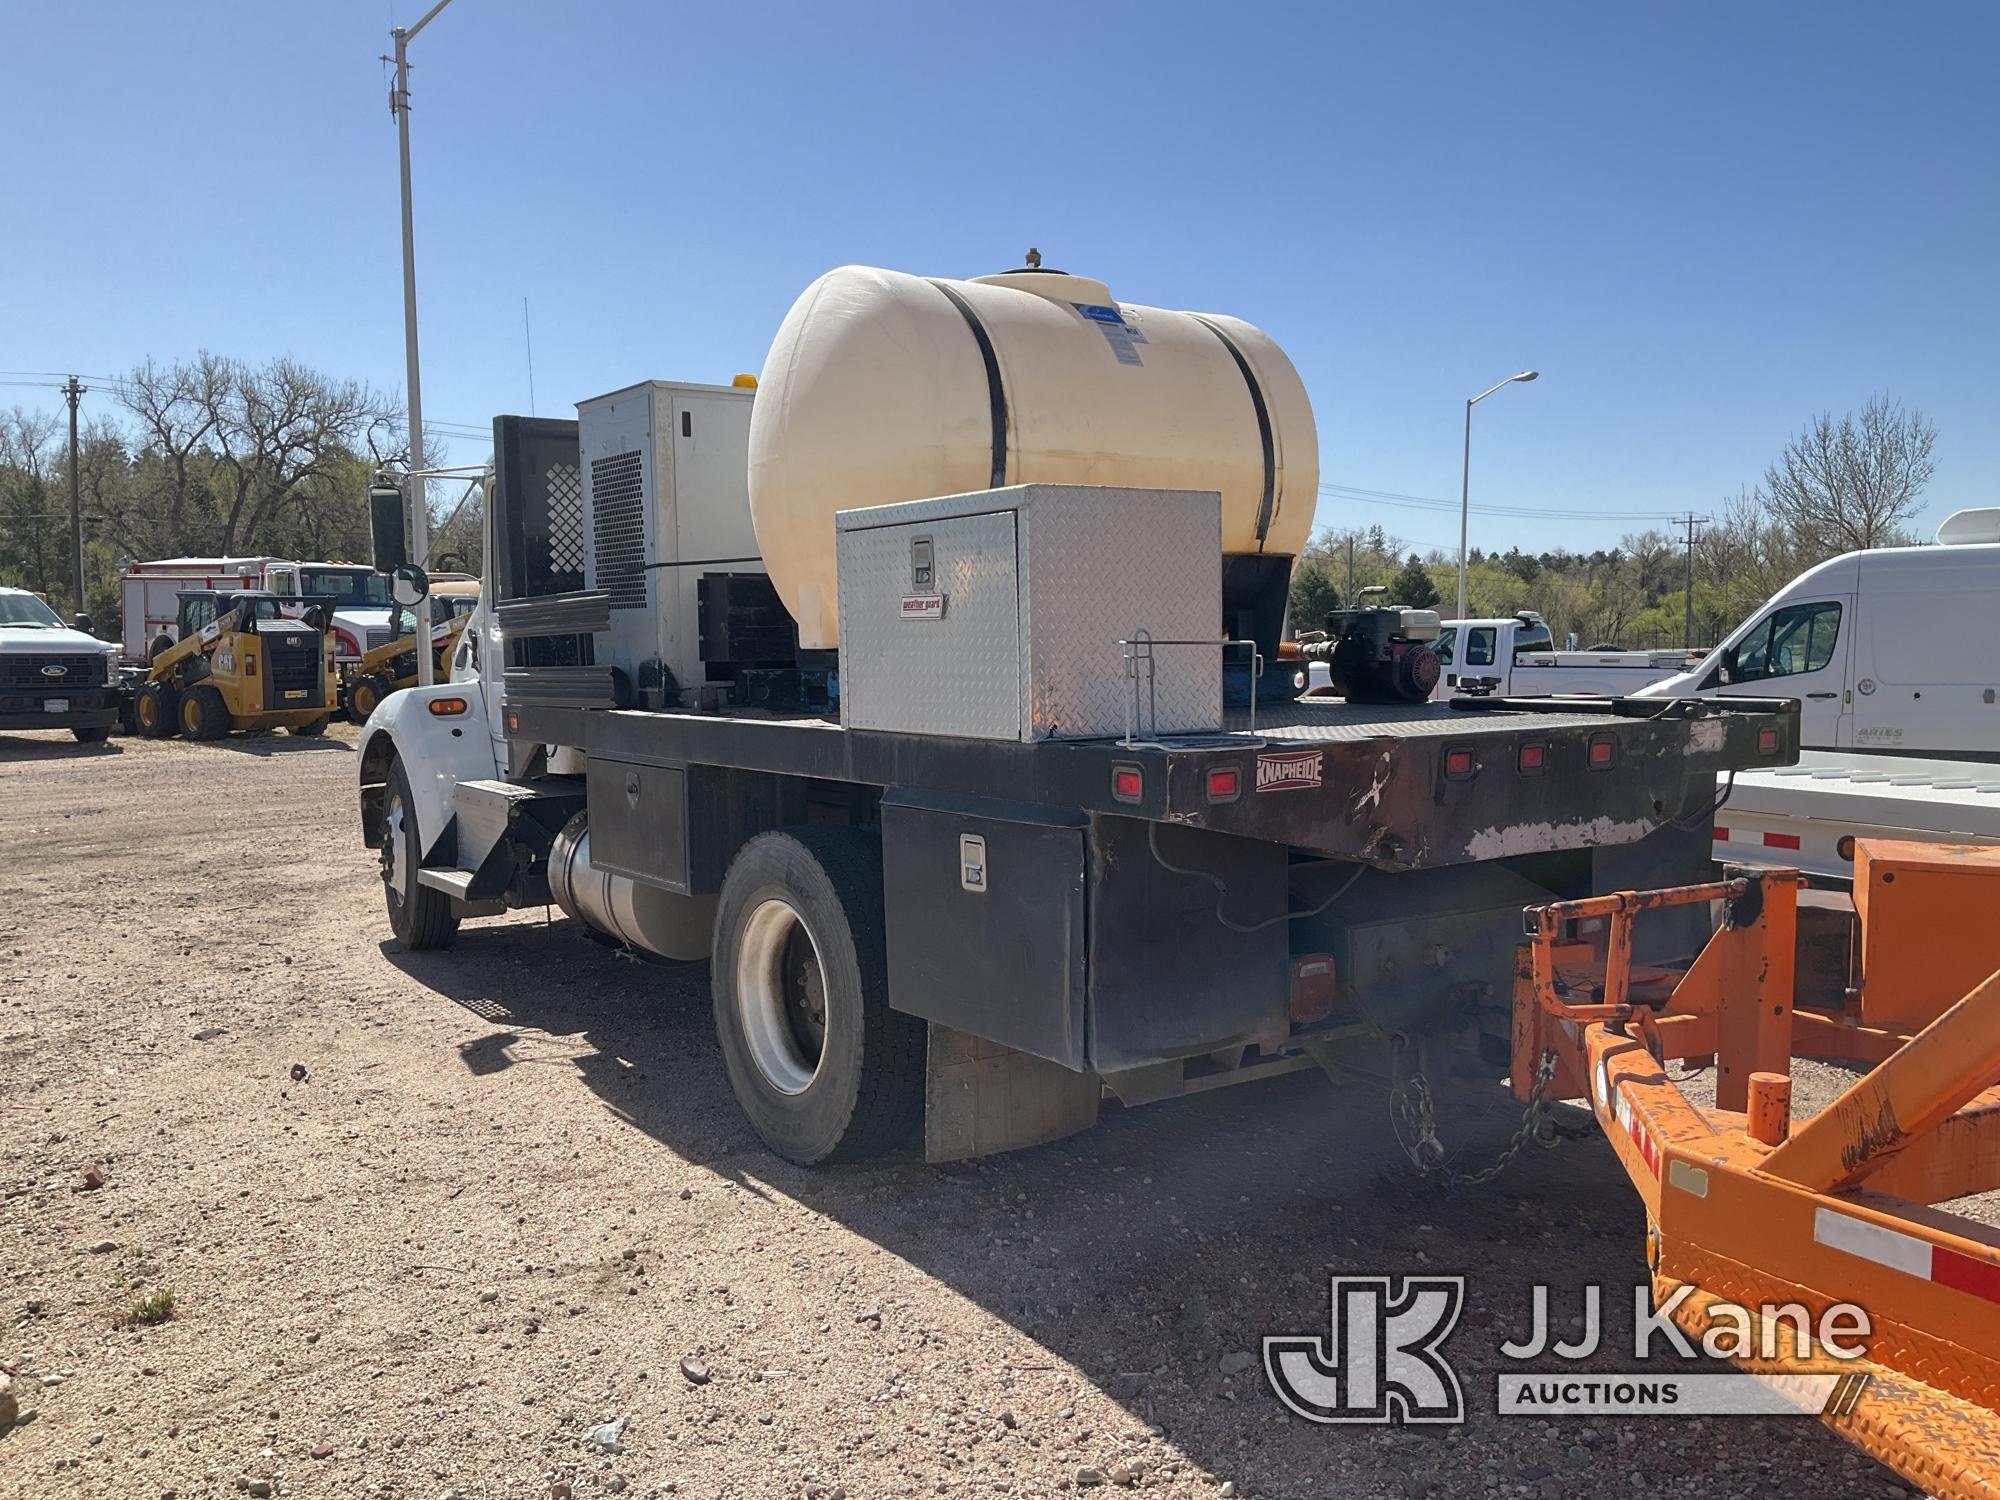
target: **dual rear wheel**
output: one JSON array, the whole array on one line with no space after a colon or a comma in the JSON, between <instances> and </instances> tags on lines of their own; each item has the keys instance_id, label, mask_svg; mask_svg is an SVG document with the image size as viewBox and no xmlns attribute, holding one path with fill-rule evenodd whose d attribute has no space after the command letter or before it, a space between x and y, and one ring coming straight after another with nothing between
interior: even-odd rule
<instances>
[{"instance_id":1,"label":"dual rear wheel","mask_svg":"<svg viewBox=\"0 0 2000 1500\"><path fill-rule=\"evenodd\" d=\"M759 835L740 850L725 876L717 907L711 976L715 1021L729 1083L752 1126L774 1152L803 1165L865 1158L901 1146L921 1125L926 1035L925 1023L888 1007L880 842L873 830L833 826L810 826Z\"/></svg>"}]
</instances>

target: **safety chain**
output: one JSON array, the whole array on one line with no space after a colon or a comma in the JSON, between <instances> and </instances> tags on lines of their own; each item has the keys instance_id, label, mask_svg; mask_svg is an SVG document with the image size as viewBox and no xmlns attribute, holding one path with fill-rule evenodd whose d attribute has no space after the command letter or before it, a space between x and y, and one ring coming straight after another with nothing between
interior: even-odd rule
<instances>
[{"instance_id":1,"label":"safety chain","mask_svg":"<svg viewBox=\"0 0 2000 1500\"><path fill-rule=\"evenodd\" d=\"M1434 1105L1429 1086L1421 1070L1413 1070L1392 1087L1392 1110L1401 1126L1407 1127L1414 1143L1404 1141L1401 1127L1397 1137L1418 1175L1439 1180L1450 1191L1481 1185L1501 1173L1540 1132L1546 1092L1555 1072L1556 1054L1546 1047L1540 1056L1520 1124L1495 1161L1477 1172L1463 1173L1449 1167L1438 1133Z\"/></svg>"}]
</instances>

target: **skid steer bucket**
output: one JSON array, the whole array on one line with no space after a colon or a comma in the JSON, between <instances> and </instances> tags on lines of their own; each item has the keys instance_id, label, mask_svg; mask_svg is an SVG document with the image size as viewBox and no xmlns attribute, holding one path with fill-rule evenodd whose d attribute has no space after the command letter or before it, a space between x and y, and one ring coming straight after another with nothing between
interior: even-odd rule
<instances>
[{"instance_id":1,"label":"skid steer bucket","mask_svg":"<svg viewBox=\"0 0 2000 1500\"><path fill-rule=\"evenodd\" d=\"M1877 955L1858 988L1794 1008L1794 928L1800 879L1794 870L1731 870L1716 883L1530 907L1514 994L1513 1079L1523 1094L1546 1058L1554 1064L1549 1098L1586 1099L1645 1204L1654 1298L1692 1338L1707 1333L1726 1304L1730 1334L1719 1351L1746 1370L1771 1377L1856 1445L1936 1496L2000 1497L2000 1231L1938 1205L2000 1187L2000 922L2000 852L1863 844L1855 861L1862 955ZM1679 972L1634 968L1631 926L1643 911L1717 902L1723 920L1693 965ZM1832 1104L1796 1124L1790 1113L1793 1056L1872 1063ZM1835 1358L1809 1336L1835 1304L1855 1304L1868 1315L1857 1358ZM1698 1104L1681 1085L1714 1064L1714 1104ZM1734 1307L1750 1310L1755 1356L1731 1353L1742 1322ZM1985 923L1950 921L1953 904L1984 903ZM1929 896L1883 900L1900 875ZM1757 1319L1755 1310L1790 1305L1807 1315Z\"/></svg>"}]
</instances>

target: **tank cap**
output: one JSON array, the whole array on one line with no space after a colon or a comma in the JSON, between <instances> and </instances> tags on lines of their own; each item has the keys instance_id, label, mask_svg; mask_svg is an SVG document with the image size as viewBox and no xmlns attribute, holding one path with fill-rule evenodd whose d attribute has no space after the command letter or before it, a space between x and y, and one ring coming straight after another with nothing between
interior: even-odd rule
<instances>
[{"instance_id":1,"label":"tank cap","mask_svg":"<svg viewBox=\"0 0 2000 1500\"><path fill-rule=\"evenodd\" d=\"M739 373L733 377L731 384L733 388L754 390L758 388L758 379L754 374L746 373Z\"/></svg>"},{"instance_id":2,"label":"tank cap","mask_svg":"<svg viewBox=\"0 0 2000 1500\"><path fill-rule=\"evenodd\" d=\"M1030 249L1031 264L1000 272L971 278L973 283L1000 286L1033 293L1054 301L1071 304L1108 305L1114 301L1109 290L1102 281L1031 263L1039 258L1039 251Z\"/></svg>"}]
</instances>

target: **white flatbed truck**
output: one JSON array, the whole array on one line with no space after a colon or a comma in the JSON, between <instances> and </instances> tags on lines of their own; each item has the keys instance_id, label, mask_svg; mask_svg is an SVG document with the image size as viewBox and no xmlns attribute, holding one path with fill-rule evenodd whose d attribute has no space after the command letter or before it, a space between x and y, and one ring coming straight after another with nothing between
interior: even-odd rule
<instances>
[{"instance_id":1,"label":"white flatbed truck","mask_svg":"<svg viewBox=\"0 0 2000 1500\"><path fill-rule=\"evenodd\" d=\"M482 601L444 684L397 693L368 720L358 752L361 834L379 857L391 929L410 948L446 947L464 920L554 902L592 931L655 957L710 962L716 1026L733 1090L769 1147L802 1164L865 1156L921 1136L933 1160L1012 1149L1088 1127L1107 1093L1131 1105L1304 1067L1355 1039L1403 1038L1430 1075L1507 1073L1513 958L1525 905L1702 877L1718 777L1795 757L1796 702L1458 699L1450 703L1268 702L1192 733L1150 734L1144 721L1079 738L985 738L942 717L1001 709L1033 662L979 657L1003 685L989 693L961 672L927 671L927 650L990 645L985 618L1048 621L1101 587L1157 605L1215 590L1216 555L1183 577L1156 577L1117 547L1105 572L1017 567L1015 549L972 539L1034 525L1035 485L841 515L841 544L879 530L892 565L876 580L842 553L841 611L903 623L844 630L837 653L772 667L772 599L734 551L677 556L669 516L743 508L742 491L701 498L663 462L646 471L569 421L498 418ZM619 632L684 589L710 679L660 700L617 657ZM1100 705L1143 707L1134 650L1146 618L1136 610L1042 642L1104 670ZM1105 489L1088 494L1122 538L1156 531L1165 504L1197 517L1214 495ZM727 418L737 391L661 385L651 443ZM915 728L870 727L903 688L922 695ZM1654 934L1692 954L1708 932L1661 922ZM838 686L841 703L778 702ZM642 511L644 547L617 551Z\"/></svg>"}]
</instances>

